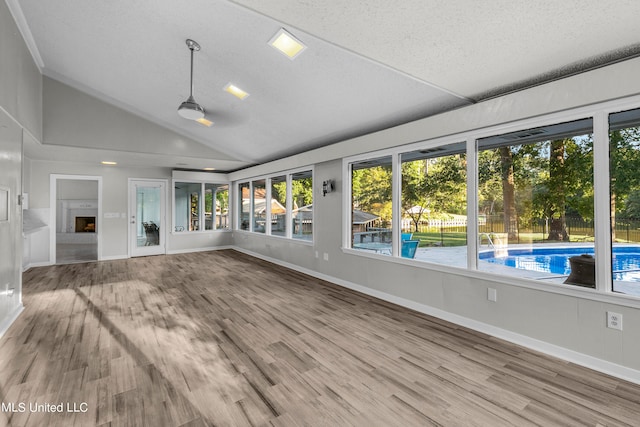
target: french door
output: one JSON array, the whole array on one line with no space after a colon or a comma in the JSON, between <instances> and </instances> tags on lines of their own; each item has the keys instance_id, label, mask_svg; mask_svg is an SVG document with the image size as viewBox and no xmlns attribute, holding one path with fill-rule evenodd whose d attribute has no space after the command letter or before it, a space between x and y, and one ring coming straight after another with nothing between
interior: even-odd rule
<instances>
[{"instance_id":1,"label":"french door","mask_svg":"<svg viewBox=\"0 0 640 427\"><path fill-rule=\"evenodd\" d=\"M143 180L129 179L129 252L131 257L165 254L166 250L166 180Z\"/></svg>"}]
</instances>

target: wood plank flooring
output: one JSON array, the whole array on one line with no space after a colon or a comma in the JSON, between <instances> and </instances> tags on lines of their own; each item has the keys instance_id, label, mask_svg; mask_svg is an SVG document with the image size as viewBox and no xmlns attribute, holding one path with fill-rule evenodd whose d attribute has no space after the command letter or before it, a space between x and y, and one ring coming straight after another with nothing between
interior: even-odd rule
<instances>
[{"instance_id":1,"label":"wood plank flooring","mask_svg":"<svg viewBox=\"0 0 640 427\"><path fill-rule=\"evenodd\" d=\"M24 273L24 311L0 341L0 395L3 406L0 425L22 426L530 426L631 426L640 424L640 387L563 361L557 360L470 330L375 299L231 250L35 268ZM29 411L29 404L73 404L87 412ZM27 405L26 411L9 412L8 403Z\"/></svg>"}]
</instances>

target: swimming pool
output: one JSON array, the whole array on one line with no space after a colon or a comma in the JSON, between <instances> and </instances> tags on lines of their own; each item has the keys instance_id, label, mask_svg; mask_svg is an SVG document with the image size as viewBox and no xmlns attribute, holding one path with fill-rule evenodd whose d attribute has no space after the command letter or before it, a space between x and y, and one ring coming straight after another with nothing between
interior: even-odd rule
<instances>
[{"instance_id":1,"label":"swimming pool","mask_svg":"<svg viewBox=\"0 0 640 427\"><path fill-rule=\"evenodd\" d=\"M594 254L594 247L568 247L548 247L517 249L508 249L504 256L495 256L495 251L480 252L479 259L487 262L530 271L535 271L557 275L570 275L570 269L569 257L584 254ZM640 282L640 246L614 246L612 262L613 280L617 281Z\"/></svg>"}]
</instances>

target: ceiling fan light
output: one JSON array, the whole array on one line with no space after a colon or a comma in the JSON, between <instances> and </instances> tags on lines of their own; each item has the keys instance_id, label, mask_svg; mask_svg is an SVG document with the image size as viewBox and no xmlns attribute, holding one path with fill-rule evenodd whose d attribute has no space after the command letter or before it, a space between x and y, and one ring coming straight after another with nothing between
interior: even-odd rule
<instances>
[{"instance_id":1,"label":"ceiling fan light","mask_svg":"<svg viewBox=\"0 0 640 427\"><path fill-rule=\"evenodd\" d=\"M180 105L178 109L178 114L185 119L194 120L202 119L204 117L205 113L204 109L198 104L192 96L188 96L190 97Z\"/></svg>"},{"instance_id":2,"label":"ceiling fan light","mask_svg":"<svg viewBox=\"0 0 640 427\"><path fill-rule=\"evenodd\" d=\"M204 118L196 119L195 121L200 124L207 127L211 127L214 123L211 121L203 117Z\"/></svg>"}]
</instances>

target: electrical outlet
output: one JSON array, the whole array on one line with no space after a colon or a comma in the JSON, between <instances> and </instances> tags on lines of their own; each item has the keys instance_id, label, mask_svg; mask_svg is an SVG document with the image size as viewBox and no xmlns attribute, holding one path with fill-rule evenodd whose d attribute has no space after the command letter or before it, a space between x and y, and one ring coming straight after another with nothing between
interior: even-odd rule
<instances>
[{"instance_id":1,"label":"electrical outlet","mask_svg":"<svg viewBox=\"0 0 640 427\"><path fill-rule=\"evenodd\" d=\"M489 301L496 302L497 300L497 290L493 288L488 288L487 297Z\"/></svg>"},{"instance_id":2,"label":"electrical outlet","mask_svg":"<svg viewBox=\"0 0 640 427\"><path fill-rule=\"evenodd\" d=\"M608 328L617 329L622 331L623 329L623 318L622 314L611 312L607 312L607 326Z\"/></svg>"},{"instance_id":3,"label":"electrical outlet","mask_svg":"<svg viewBox=\"0 0 640 427\"><path fill-rule=\"evenodd\" d=\"M319 252L317 251L315 251L315 258L319 258Z\"/></svg>"},{"instance_id":4,"label":"electrical outlet","mask_svg":"<svg viewBox=\"0 0 640 427\"><path fill-rule=\"evenodd\" d=\"M328 253L324 253L323 255L323 259L326 261L330 260L329 259L329 257Z\"/></svg>"}]
</instances>

